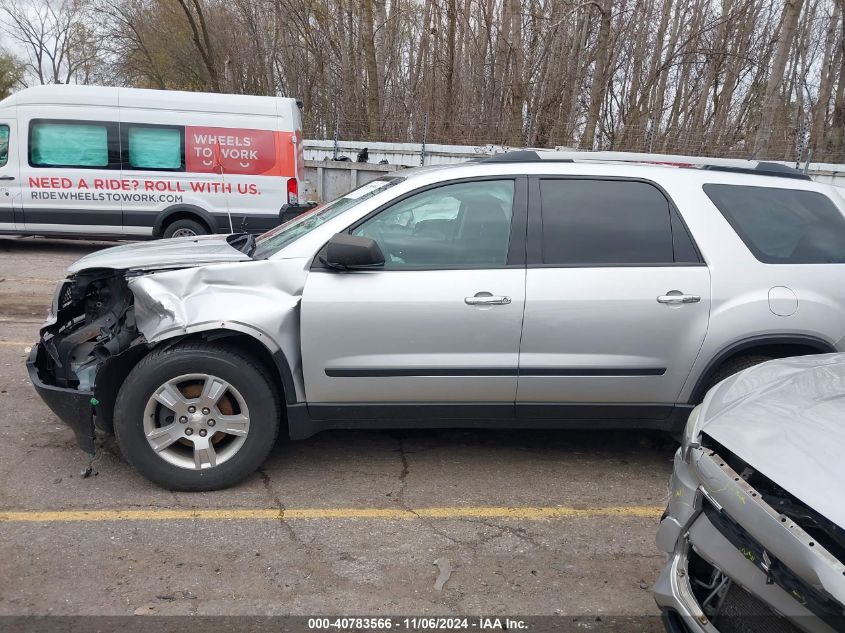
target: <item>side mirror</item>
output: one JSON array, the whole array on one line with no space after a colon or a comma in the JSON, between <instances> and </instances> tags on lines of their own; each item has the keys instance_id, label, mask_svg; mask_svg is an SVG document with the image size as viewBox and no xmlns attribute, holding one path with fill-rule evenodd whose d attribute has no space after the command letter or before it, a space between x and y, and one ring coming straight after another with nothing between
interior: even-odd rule
<instances>
[{"instance_id":1,"label":"side mirror","mask_svg":"<svg viewBox=\"0 0 845 633\"><path fill-rule=\"evenodd\" d=\"M375 268L383 265L385 261L384 256L378 244L370 238L339 233L333 236L327 244L324 257L320 259L325 265L335 269L342 270L365 268Z\"/></svg>"}]
</instances>

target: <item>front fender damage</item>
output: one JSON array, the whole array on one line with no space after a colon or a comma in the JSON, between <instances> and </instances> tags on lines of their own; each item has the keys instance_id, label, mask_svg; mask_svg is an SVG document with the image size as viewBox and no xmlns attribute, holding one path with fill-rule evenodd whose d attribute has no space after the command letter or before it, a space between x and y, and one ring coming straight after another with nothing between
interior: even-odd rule
<instances>
[{"instance_id":1,"label":"front fender damage","mask_svg":"<svg viewBox=\"0 0 845 633\"><path fill-rule=\"evenodd\" d=\"M246 263L227 264L176 270L128 278L128 286L134 296L137 328L150 343L154 344L178 336L213 330L228 330L247 334L257 339L272 353L282 352L291 370L297 399L304 399L301 366L299 308L305 275L304 260L262 260Z\"/></svg>"},{"instance_id":2,"label":"front fender damage","mask_svg":"<svg viewBox=\"0 0 845 633\"><path fill-rule=\"evenodd\" d=\"M305 264L299 260L245 262L159 271L87 270L70 277L59 285L49 317L41 331L41 342L35 347L27 363L33 385L54 413L74 430L79 446L87 452L94 453L94 428L111 431L111 417L117 390L133 366L156 344L197 332L227 330L248 334L258 340L272 353L284 355L294 377L292 388L298 396L305 394L301 378L299 344L299 308Z\"/></svg>"}]
</instances>

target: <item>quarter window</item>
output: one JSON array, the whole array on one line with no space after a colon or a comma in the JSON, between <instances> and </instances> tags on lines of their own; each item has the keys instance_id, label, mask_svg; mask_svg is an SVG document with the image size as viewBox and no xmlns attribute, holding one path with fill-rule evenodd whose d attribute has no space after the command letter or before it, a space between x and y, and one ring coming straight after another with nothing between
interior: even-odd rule
<instances>
[{"instance_id":1,"label":"quarter window","mask_svg":"<svg viewBox=\"0 0 845 633\"><path fill-rule=\"evenodd\" d=\"M497 180L461 183L439 187L414 195L399 202L366 221L353 231L354 235L369 237L378 243L385 257L384 269L463 267L494 267L506 265L510 237L514 190L514 180Z\"/></svg>"},{"instance_id":2,"label":"quarter window","mask_svg":"<svg viewBox=\"0 0 845 633\"><path fill-rule=\"evenodd\" d=\"M704 191L757 259L764 263L779 264L845 263L845 217L827 196L812 191L737 185L706 184Z\"/></svg>"},{"instance_id":3,"label":"quarter window","mask_svg":"<svg viewBox=\"0 0 845 633\"><path fill-rule=\"evenodd\" d=\"M126 130L125 140L127 148L127 167L131 169L160 170L180 171L184 169L184 137L182 128L164 126L121 124Z\"/></svg>"},{"instance_id":4,"label":"quarter window","mask_svg":"<svg viewBox=\"0 0 845 633\"><path fill-rule=\"evenodd\" d=\"M67 167L90 168L109 168L112 162L110 158L110 137L112 133L110 124L96 122L42 121L32 121L30 127L29 163L35 167Z\"/></svg>"},{"instance_id":5,"label":"quarter window","mask_svg":"<svg viewBox=\"0 0 845 633\"><path fill-rule=\"evenodd\" d=\"M0 168L6 165L8 161L10 138L10 129L8 125L0 125Z\"/></svg>"},{"instance_id":6,"label":"quarter window","mask_svg":"<svg viewBox=\"0 0 845 633\"><path fill-rule=\"evenodd\" d=\"M674 256L671 213L668 201L656 187L643 182L578 179L543 179L540 184L542 219L542 260L544 264L577 266L624 265L650 265L674 262Z\"/></svg>"}]
</instances>

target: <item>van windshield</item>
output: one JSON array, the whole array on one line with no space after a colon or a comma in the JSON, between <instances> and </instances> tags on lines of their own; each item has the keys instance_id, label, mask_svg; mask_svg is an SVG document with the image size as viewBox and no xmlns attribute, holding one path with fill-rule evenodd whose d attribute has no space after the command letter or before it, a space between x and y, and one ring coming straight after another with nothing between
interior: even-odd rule
<instances>
[{"instance_id":1,"label":"van windshield","mask_svg":"<svg viewBox=\"0 0 845 633\"><path fill-rule=\"evenodd\" d=\"M259 236L256 240L255 248L252 254L252 259L264 259L276 253L284 247L344 212L405 179L401 177L384 177L369 182L346 194L332 201L319 206Z\"/></svg>"}]
</instances>

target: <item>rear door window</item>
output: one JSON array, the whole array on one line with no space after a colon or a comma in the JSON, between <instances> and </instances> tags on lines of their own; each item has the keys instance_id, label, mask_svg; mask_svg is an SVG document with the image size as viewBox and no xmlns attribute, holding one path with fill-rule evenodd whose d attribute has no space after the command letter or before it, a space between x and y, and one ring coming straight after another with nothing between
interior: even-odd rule
<instances>
[{"instance_id":1,"label":"rear door window","mask_svg":"<svg viewBox=\"0 0 845 633\"><path fill-rule=\"evenodd\" d=\"M178 127L151 125L121 124L122 129L125 130L124 143L126 147L125 167L129 169L180 171L184 170L184 133L183 128Z\"/></svg>"},{"instance_id":2,"label":"rear door window","mask_svg":"<svg viewBox=\"0 0 845 633\"><path fill-rule=\"evenodd\" d=\"M757 259L767 264L798 264L845 263L845 217L828 197L818 192L764 187L716 184L705 184L704 191Z\"/></svg>"},{"instance_id":3,"label":"rear door window","mask_svg":"<svg viewBox=\"0 0 845 633\"><path fill-rule=\"evenodd\" d=\"M543 179L540 183L542 218L542 264L564 266L643 265L670 264L675 262L672 227L672 214L668 201L659 189L647 183L636 181L619 181L592 179Z\"/></svg>"},{"instance_id":4,"label":"rear door window","mask_svg":"<svg viewBox=\"0 0 845 633\"><path fill-rule=\"evenodd\" d=\"M98 122L51 121L33 120L30 124L29 161L31 166L40 167L110 168L114 162L113 155L118 145L114 135L116 125Z\"/></svg>"}]
</instances>

